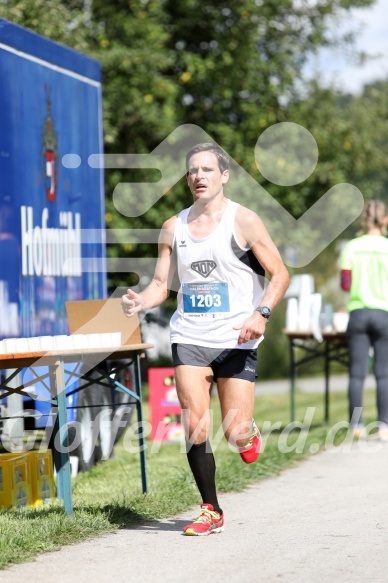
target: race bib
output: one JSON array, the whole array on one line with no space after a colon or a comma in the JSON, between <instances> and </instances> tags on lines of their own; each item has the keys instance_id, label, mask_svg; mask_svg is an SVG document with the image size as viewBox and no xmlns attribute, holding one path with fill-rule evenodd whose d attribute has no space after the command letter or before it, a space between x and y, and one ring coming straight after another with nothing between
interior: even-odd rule
<instances>
[{"instance_id":1,"label":"race bib","mask_svg":"<svg viewBox=\"0 0 388 583\"><path fill-rule=\"evenodd\" d=\"M228 284L225 282L211 282L207 283L196 283L182 284L183 300L183 308L185 317L198 318L222 318L229 314L230 310L229 303L229 295Z\"/></svg>"}]
</instances>

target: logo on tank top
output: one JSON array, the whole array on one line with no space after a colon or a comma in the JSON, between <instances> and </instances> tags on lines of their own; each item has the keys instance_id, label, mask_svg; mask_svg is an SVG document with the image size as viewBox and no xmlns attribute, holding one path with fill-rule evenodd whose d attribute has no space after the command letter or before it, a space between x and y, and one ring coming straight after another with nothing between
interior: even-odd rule
<instances>
[{"instance_id":1,"label":"logo on tank top","mask_svg":"<svg viewBox=\"0 0 388 583\"><path fill-rule=\"evenodd\" d=\"M205 278L207 278L210 274L216 267L217 265L214 261L210 260L204 260L202 261L198 261L194 262L191 264L191 268L196 272Z\"/></svg>"}]
</instances>

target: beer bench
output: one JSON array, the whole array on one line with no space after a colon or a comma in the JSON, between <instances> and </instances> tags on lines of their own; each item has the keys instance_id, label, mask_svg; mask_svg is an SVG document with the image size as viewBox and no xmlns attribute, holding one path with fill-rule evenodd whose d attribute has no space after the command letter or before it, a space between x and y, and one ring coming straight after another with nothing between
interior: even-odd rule
<instances>
[{"instance_id":1,"label":"beer bench","mask_svg":"<svg viewBox=\"0 0 388 583\"><path fill-rule=\"evenodd\" d=\"M68 436L66 398L70 393L66 392L65 380L66 364L77 363L77 370L69 372L71 376L81 378L92 369L96 372L92 380L75 389L72 393L82 390L91 384L114 385L114 389L128 394L135 400L139 428L143 423L142 398L142 385L140 360L147 348L153 348L152 344L141 343L138 317L126 318L122 312L120 299L115 298L106 300L83 300L66 303L70 334L83 334L121 331L123 345L116 347L57 350L9 354L0 354L0 370L11 371L0 385L2 400L13 393L50 403L56 416L52 438L54 463L56 470L57 496L64 501L65 514L73 514L70 461L68 447ZM118 381L113 379L102 365L109 360L117 370L128 365L128 359L133 360L135 373L134 392ZM144 437L143 432L139 430L138 434L142 487L143 494L148 492ZM50 393L50 399L28 393L28 387L40 381ZM23 368L34 368L34 379L15 387L15 381ZM48 367L49 372L40 376L35 367ZM82 375L76 372L82 367ZM0 418L4 420L18 416ZM33 416L26 413L23 417Z\"/></svg>"}]
</instances>

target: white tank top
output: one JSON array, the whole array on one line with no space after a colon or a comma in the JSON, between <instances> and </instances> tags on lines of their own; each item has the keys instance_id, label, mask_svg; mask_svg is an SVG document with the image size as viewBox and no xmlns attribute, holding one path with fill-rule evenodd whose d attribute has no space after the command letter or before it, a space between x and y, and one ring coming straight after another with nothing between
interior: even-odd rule
<instances>
[{"instance_id":1,"label":"white tank top","mask_svg":"<svg viewBox=\"0 0 388 583\"><path fill-rule=\"evenodd\" d=\"M238 204L227 199L227 205L219 225L204 239L196 239L190 235L187 220L191 207L179 213L174 230L173 251L176 257L178 274L180 281L177 309L172 316L170 324L170 343L194 344L206 347L252 349L256 348L263 337L238 345L239 330L234 330L233 326L241 326L261 302L264 286L264 270L251 250L242 248L237 241L234 225Z\"/></svg>"}]
</instances>

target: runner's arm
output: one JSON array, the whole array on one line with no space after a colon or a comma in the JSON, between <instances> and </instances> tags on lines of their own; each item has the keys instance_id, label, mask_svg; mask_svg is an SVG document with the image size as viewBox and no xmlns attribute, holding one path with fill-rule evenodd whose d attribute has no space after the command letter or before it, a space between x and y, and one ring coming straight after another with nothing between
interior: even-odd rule
<instances>
[{"instance_id":1,"label":"runner's arm","mask_svg":"<svg viewBox=\"0 0 388 583\"><path fill-rule=\"evenodd\" d=\"M172 279L175 269L175 261L172 251L173 240L176 217L174 216L166 221L163 225L160 233L158 245L158 257L153 278L149 285L141 292L137 293L130 289L127 290L127 294L122 296L122 307L126 316L130 317L141 310L146 310L157 306L164 302L169 295Z\"/></svg>"},{"instance_id":2,"label":"runner's arm","mask_svg":"<svg viewBox=\"0 0 388 583\"><path fill-rule=\"evenodd\" d=\"M279 303L287 290L289 283L289 274L282 260L279 252L260 218L255 213L241 206L236 217L236 234L242 247L248 246L251 250L269 277L269 281L259 306L268 306L272 311ZM255 311L242 325L238 342L241 344L249 340L261 337L264 332L267 320L259 312Z\"/></svg>"}]
</instances>

